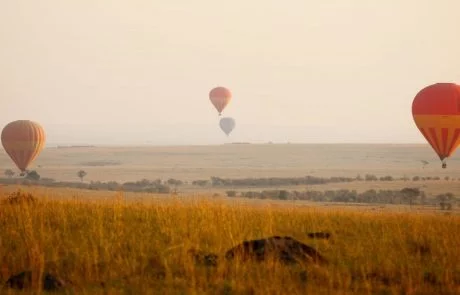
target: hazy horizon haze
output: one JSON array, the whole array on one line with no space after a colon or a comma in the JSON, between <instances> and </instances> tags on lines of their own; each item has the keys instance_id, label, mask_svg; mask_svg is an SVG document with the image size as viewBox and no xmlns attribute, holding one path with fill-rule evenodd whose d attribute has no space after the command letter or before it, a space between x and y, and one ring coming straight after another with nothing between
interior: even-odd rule
<instances>
[{"instance_id":1,"label":"hazy horizon haze","mask_svg":"<svg viewBox=\"0 0 460 295\"><path fill-rule=\"evenodd\" d=\"M216 144L234 141L265 142L328 143L426 143L412 120L411 106L414 96L424 87L437 82L460 82L460 41L457 37L460 26L460 1L403 0L399 1L332 0L327 2L258 0L250 1L236 0L229 2L205 0L191 1L62 1L45 0L37 1L0 1L0 123L2 127L12 120L27 119L39 122L46 130L48 144L150 144L157 145ZM209 101L208 91L215 86L226 86L233 92L233 99L222 114L236 118L236 127L229 138L219 129L217 112Z\"/></svg>"}]
</instances>

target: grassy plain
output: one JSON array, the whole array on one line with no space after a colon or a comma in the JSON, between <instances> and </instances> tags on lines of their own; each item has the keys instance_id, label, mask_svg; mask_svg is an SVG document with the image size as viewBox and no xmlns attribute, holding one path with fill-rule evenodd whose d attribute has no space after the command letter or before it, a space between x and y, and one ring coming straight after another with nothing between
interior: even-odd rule
<instances>
[{"instance_id":1,"label":"grassy plain","mask_svg":"<svg viewBox=\"0 0 460 295\"><path fill-rule=\"evenodd\" d=\"M0 280L4 281L11 275L27 269L49 271L73 283L62 293L75 294L460 294L460 234L460 219L459 215L405 210L366 210L350 207L346 210L340 207L326 207L316 203L291 206L289 202L253 202L201 196L168 197L116 192L99 192L31 187L26 187L22 190L32 192L40 201L34 205L0 205ZM314 247L330 261L329 266L285 266L270 262L259 264L233 264L220 260L217 269L196 265L187 254L187 250L194 248L223 255L226 250L245 240L266 237L274 235L288 235ZM310 240L306 234L313 231L326 231L332 234L331 240ZM1 194L5 197L18 187L1 187ZM3 289L1 294L17 294L13 291Z\"/></svg>"}]
</instances>

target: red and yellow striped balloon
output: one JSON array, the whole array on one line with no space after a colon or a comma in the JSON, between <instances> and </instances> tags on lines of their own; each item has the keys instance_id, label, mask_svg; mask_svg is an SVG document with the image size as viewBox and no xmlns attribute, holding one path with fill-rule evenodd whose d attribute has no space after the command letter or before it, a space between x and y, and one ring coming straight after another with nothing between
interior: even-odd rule
<instances>
[{"instance_id":1,"label":"red and yellow striped balloon","mask_svg":"<svg viewBox=\"0 0 460 295\"><path fill-rule=\"evenodd\" d=\"M425 138L443 162L443 168L446 167L445 159L452 155L452 154L460 144L460 86L452 83L438 83L429 86L421 90L416 96L413 101L412 108L413 117L416 125Z\"/></svg>"},{"instance_id":2,"label":"red and yellow striped balloon","mask_svg":"<svg viewBox=\"0 0 460 295\"><path fill-rule=\"evenodd\" d=\"M45 133L43 128L38 123L27 120L18 120L9 123L2 129L1 138L2 144L6 152L21 171L24 172L33 160L37 157L44 147L45 143Z\"/></svg>"}]
</instances>

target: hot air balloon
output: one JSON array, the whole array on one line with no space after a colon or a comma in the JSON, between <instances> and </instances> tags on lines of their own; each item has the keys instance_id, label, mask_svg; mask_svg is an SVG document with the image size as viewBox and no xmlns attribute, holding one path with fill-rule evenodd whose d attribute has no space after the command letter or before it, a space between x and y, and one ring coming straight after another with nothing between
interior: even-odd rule
<instances>
[{"instance_id":1,"label":"hot air balloon","mask_svg":"<svg viewBox=\"0 0 460 295\"><path fill-rule=\"evenodd\" d=\"M6 152L21 171L21 176L25 175L25 171L32 161L37 157L44 147L45 141L45 133L42 127L38 123L27 120L18 120L9 123L2 129L1 138L2 144Z\"/></svg>"},{"instance_id":2,"label":"hot air balloon","mask_svg":"<svg viewBox=\"0 0 460 295\"><path fill-rule=\"evenodd\" d=\"M224 87L216 87L211 90L209 94L209 97L212 103L219 113L219 117L220 116L222 112L229 103L232 98L232 94L229 89L228 89Z\"/></svg>"},{"instance_id":3,"label":"hot air balloon","mask_svg":"<svg viewBox=\"0 0 460 295\"><path fill-rule=\"evenodd\" d=\"M460 143L460 86L452 83L437 83L424 88L415 96L412 106L412 114L416 125L425 138L437 154L442 162L442 167L447 168L446 160L456 149Z\"/></svg>"},{"instance_id":4,"label":"hot air balloon","mask_svg":"<svg viewBox=\"0 0 460 295\"><path fill-rule=\"evenodd\" d=\"M224 117L220 120L220 124L219 122L221 128L226 134L228 137L229 135L235 127L235 120L232 118L228 117Z\"/></svg>"}]
</instances>

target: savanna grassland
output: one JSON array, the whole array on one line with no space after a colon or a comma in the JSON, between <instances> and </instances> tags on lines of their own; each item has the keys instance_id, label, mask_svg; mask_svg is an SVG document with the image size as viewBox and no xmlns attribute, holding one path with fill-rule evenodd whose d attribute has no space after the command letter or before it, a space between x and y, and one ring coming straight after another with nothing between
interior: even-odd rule
<instances>
[{"instance_id":1,"label":"savanna grassland","mask_svg":"<svg viewBox=\"0 0 460 295\"><path fill-rule=\"evenodd\" d=\"M254 204L235 200L228 202L219 198L187 197L130 198L121 192L92 192L68 193L66 198L60 198L58 191L23 187L23 192L32 192L37 201L16 203L7 201L11 191L4 188L0 212L0 281L4 282L12 275L28 269L37 274L50 273L59 277L66 282L66 287L57 292L65 294L460 294L460 216L453 214L386 211L343 210L339 208L320 207L312 204L308 206L278 206L265 202ZM273 261L240 263L227 261L223 256L228 249L245 240L274 236L290 236L315 248L330 262L326 265L308 264L286 265ZM188 253L192 249L219 254L217 267L198 264ZM318 231L331 233L331 238L327 240L310 239L306 233ZM3 288L1 294L19 294L19 291Z\"/></svg>"},{"instance_id":2,"label":"savanna grassland","mask_svg":"<svg viewBox=\"0 0 460 295\"><path fill-rule=\"evenodd\" d=\"M48 274L61 279L66 285L56 292L64 294L460 294L460 218L457 197L460 192L460 167L458 158L453 157L447 169L443 169L427 145L323 145L268 144L177 147L112 147L46 148L30 168L40 173L40 180L21 187L18 176L3 179L0 188L0 272L1 294L24 294L5 286L11 277L24 271L32 271L32 287L25 292L36 294L41 288L37 284ZM244 241L271 237L288 236L314 248L329 261L327 265L310 262L288 265L272 260L261 262L236 262L225 259L226 251ZM148 190L158 178L169 186L168 179L177 179L184 182L172 190L158 194L144 191L144 187L130 192L131 182L146 182ZM352 177L352 181L305 184L284 184L289 178L306 177ZM361 201L368 189L380 194L394 192L397 201L388 203L381 200ZM290 194L284 201L277 197L242 197L245 193L266 191L288 190ZM327 191L356 191L357 197L345 202L334 202ZM225 179L259 179L257 184L214 184L208 180L214 177ZM426 195L426 201L419 196L409 204L400 191L405 188L417 188ZM218 254L217 265L209 265L191 255L190 249L210 255ZM452 209L441 210L436 196L452 192ZM5 169L15 169L5 153L0 153L0 165ZM314 239L309 236L311 232L330 233L330 239ZM326 197L316 200L306 193L322 191ZM264 178L284 178L281 183L266 183ZM115 182L108 192L100 182ZM31 200L14 202L16 196L28 197L30 193ZM88 173L83 179L76 175L80 169ZM209 181L205 186L193 184L197 180ZM365 180L368 174L377 176L379 180ZM237 191L231 198L230 191Z\"/></svg>"}]
</instances>

